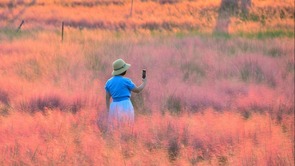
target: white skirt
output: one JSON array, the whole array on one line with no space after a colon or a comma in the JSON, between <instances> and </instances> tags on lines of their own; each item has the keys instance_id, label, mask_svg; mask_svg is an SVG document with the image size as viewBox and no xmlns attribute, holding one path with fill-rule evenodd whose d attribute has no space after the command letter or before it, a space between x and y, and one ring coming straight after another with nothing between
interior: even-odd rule
<instances>
[{"instance_id":1,"label":"white skirt","mask_svg":"<svg viewBox=\"0 0 295 166\"><path fill-rule=\"evenodd\" d=\"M110 106L110 108L108 118L109 129L113 129L122 127L127 125L128 126L132 126L134 122L134 108L130 100L124 100L122 101L116 102L112 102Z\"/></svg>"}]
</instances>

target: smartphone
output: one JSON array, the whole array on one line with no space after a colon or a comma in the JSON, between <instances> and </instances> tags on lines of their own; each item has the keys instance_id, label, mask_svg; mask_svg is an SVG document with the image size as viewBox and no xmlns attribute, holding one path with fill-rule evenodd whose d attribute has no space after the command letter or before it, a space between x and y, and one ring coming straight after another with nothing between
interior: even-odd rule
<instances>
[{"instance_id":1,"label":"smartphone","mask_svg":"<svg viewBox=\"0 0 295 166\"><path fill-rule=\"evenodd\" d=\"M146 70L144 68L142 71L142 78L145 79L146 77Z\"/></svg>"}]
</instances>

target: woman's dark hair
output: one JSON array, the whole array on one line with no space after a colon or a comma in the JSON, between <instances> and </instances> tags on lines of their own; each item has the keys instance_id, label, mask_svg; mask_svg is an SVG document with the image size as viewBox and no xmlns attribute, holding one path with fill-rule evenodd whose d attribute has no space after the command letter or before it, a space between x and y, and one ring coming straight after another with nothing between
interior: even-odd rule
<instances>
[{"instance_id":1,"label":"woman's dark hair","mask_svg":"<svg viewBox=\"0 0 295 166\"><path fill-rule=\"evenodd\" d=\"M124 73L122 73L118 75L124 76L125 75L127 71L122 72Z\"/></svg>"}]
</instances>

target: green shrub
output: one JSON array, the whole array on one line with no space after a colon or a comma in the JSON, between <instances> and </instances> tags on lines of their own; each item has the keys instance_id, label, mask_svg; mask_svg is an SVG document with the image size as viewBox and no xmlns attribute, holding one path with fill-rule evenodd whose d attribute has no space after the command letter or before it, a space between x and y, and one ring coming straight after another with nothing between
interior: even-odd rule
<instances>
[{"instance_id":1,"label":"green shrub","mask_svg":"<svg viewBox=\"0 0 295 166\"><path fill-rule=\"evenodd\" d=\"M283 55L284 55L283 49L282 51L281 49L276 47L272 47L271 49L267 50L266 55L273 57L279 57Z\"/></svg>"},{"instance_id":2,"label":"green shrub","mask_svg":"<svg viewBox=\"0 0 295 166\"><path fill-rule=\"evenodd\" d=\"M253 81L257 83L258 83L262 82L265 78L264 74L262 70L258 65L251 63L245 63L240 70L240 78L245 82Z\"/></svg>"}]
</instances>

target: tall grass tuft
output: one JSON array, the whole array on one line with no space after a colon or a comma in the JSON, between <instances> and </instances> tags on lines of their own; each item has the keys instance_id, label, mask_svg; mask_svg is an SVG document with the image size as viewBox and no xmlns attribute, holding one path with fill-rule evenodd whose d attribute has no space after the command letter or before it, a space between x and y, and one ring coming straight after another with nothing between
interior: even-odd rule
<instances>
[{"instance_id":1,"label":"tall grass tuft","mask_svg":"<svg viewBox=\"0 0 295 166\"><path fill-rule=\"evenodd\" d=\"M10 100L10 99L7 92L3 90L0 89L0 117L1 115L5 116L9 114Z\"/></svg>"},{"instance_id":2,"label":"tall grass tuft","mask_svg":"<svg viewBox=\"0 0 295 166\"><path fill-rule=\"evenodd\" d=\"M278 81L276 80L278 79L277 74L280 73L273 68L277 65L273 60L268 58L268 57L257 56L251 55L253 56L240 56L236 58L236 61L232 61L236 63L234 66L235 66L238 73L235 73L238 75L239 79L243 81L243 82L250 83L265 84L271 87L275 87L276 86Z\"/></svg>"},{"instance_id":3,"label":"tall grass tuft","mask_svg":"<svg viewBox=\"0 0 295 166\"><path fill-rule=\"evenodd\" d=\"M175 137L173 137L169 139L168 148L168 153L170 161L175 161L179 155L180 153L180 147L178 139Z\"/></svg>"},{"instance_id":4,"label":"tall grass tuft","mask_svg":"<svg viewBox=\"0 0 295 166\"><path fill-rule=\"evenodd\" d=\"M184 81L191 80L189 79L195 80L195 81L200 83L205 76L206 78L206 73L203 66L190 62L187 63L183 64L182 64L181 68L184 74L183 75L183 79Z\"/></svg>"},{"instance_id":5,"label":"tall grass tuft","mask_svg":"<svg viewBox=\"0 0 295 166\"><path fill-rule=\"evenodd\" d=\"M284 56L285 55L284 51L280 48L276 47L273 47L269 49L266 53L266 55L273 57L277 57Z\"/></svg>"},{"instance_id":6,"label":"tall grass tuft","mask_svg":"<svg viewBox=\"0 0 295 166\"><path fill-rule=\"evenodd\" d=\"M44 112L48 110L54 110L69 111L73 113L76 113L85 105L82 99L80 98L66 98L63 96L56 94L48 94L46 95L45 95L33 97L27 101L22 101L20 104L20 109L26 112L29 112L34 113L39 111Z\"/></svg>"},{"instance_id":7,"label":"tall grass tuft","mask_svg":"<svg viewBox=\"0 0 295 166\"><path fill-rule=\"evenodd\" d=\"M148 100L148 92L141 92L143 93L136 94L132 94L131 99L133 105L136 113L146 115L150 115L152 113L150 108L148 106L145 101Z\"/></svg>"},{"instance_id":8,"label":"tall grass tuft","mask_svg":"<svg viewBox=\"0 0 295 166\"><path fill-rule=\"evenodd\" d=\"M34 81L41 77L42 75L42 70L40 65L37 60L33 59L31 59L18 66L17 67L16 72L20 77L30 81Z\"/></svg>"},{"instance_id":9,"label":"tall grass tuft","mask_svg":"<svg viewBox=\"0 0 295 166\"><path fill-rule=\"evenodd\" d=\"M64 103L60 97L60 96L55 95L51 94L50 95L35 97L29 100L28 103L22 103L21 109L27 111L31 112L42 111L54 109L58 109L62 110L65 108L65 104Z\"/></svg>"},{"instance_id":10,"label":"tall grass tuft","mask_svg":"<svg viewBox=\"0 0 295 166\"><path fill-rule=\"evenodd\" d=\"M261 68L257 64L253 63L249 62L251 63L246 63L241 67L240 72L240 76L243 81L248 82L253 81L257 83L261 83L265 78L264 79L264 74Z\"/></svg>"},{"instance_id":11,"label":"tall grass tuft","mask_svg":"<svg viewBox=\"0 0 295 166\"><path fill-rule=\"evenodd\" d=\"M2 103L6 105L9 105L10 101L9 94L5 91L1 89L0 90L0 103Z\"/></svg>"},{"instance_id":12,"label":"tall grass tuft","mask_svg":"<svg viewBox=\"0 0 295 166\"><path fill-rule=\"evenodd\" d=\"M172 115L177 115L181 114L183 108L183 104L181 98L173 95L170 95L167 100L166 103L167 108Z\"/></svg>"}]
</instances>

